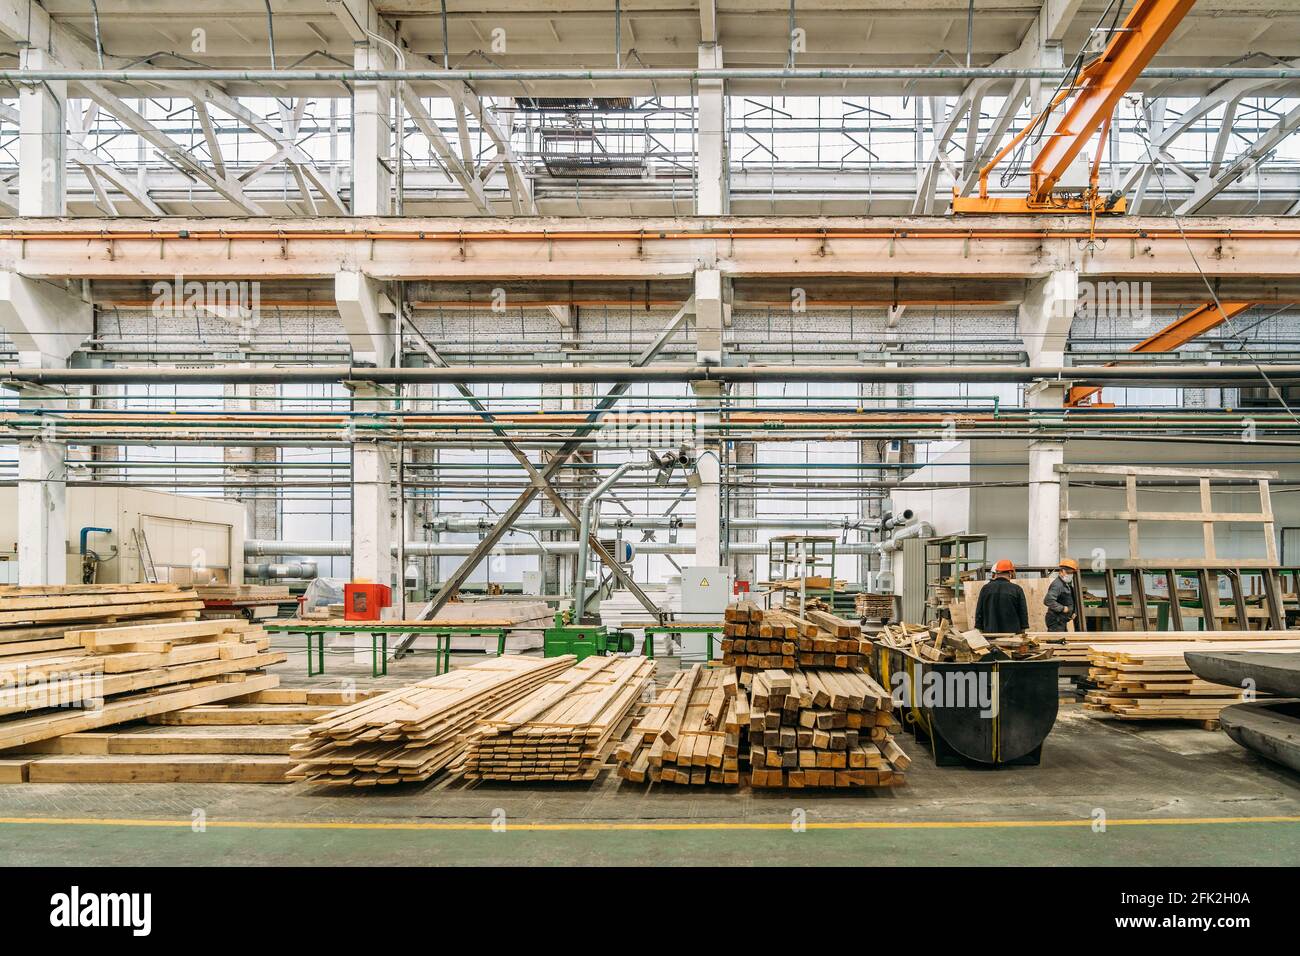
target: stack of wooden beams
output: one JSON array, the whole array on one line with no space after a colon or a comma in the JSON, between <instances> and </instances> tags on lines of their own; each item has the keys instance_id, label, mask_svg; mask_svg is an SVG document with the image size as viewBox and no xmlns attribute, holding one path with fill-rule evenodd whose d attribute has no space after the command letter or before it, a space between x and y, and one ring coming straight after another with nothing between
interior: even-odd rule
<instances>
[{"instance_id":1,"label":"stack of wooden beams","mask_svg":"<svg viewBox=\"0 0 1300 956\"><path fill-rule=\"evenodd\" d=\"M753 787L859 787L892 786L904 783L903 772L911 762L889 733L895 726L890 695L866 674L828 670L787 672L769 669L752 675L749 700L750 781Z\"/></svg>"},{"instance_id":2,"label":"stack of wooden beams","mask_svg":"<svg viewBox=\"0 0 1300 956\"><path fill-rule=\"evenodd\" d=\"M494 658L404 687L337 710L313 722L306 740L290 752L298 761L289 776L322 784L366 786L425 781L464 754L468 734L481 720L507 710L574 665L576 658L569 655L548 659L513 656Z\"/></svg>"},{"instance_id":3,"label":"stack of wooden beams","mask_svg":"<svg viewBox=\"0 0 1300 956\"><path fill-rule=\"evenodd\" d=\"M1149 719L1178 719L1200 721L1209 724L1217 719L1222 708L1243 699L1243 688L1213 684L1196 677L1186 665L1185 652L1241 651L1292 652L1300 650L1300 640L1227 641L1112 643L1093 645L1089 651L1089 681L1092 687L1085 696L1084 709L1094 715L1132 720Z\"/></svg>"},{"instance_id":4,"label":"stack of wooden beams","mask_svg":"<svg viewBox=\"0 0 1300 956\"><path fill-rule=\"evenodd\" d=\"M68 734L9 751L0 763L0 781L43 783L289 783L287 773L294 765L289 749L304 739L310 721L368 693L324 688L278 688L236 698L218 705L203 705L149 717L147 722L110 729Z\"/></svg>"},{"instance_id":5,"label":"stack of wooden beams","mask_svg":"<svg viewBox=\"0 0 1300 956\"><path fill-rule=\"evenodd\" d=\"M619 775L634 782L655 781L694 785L717 783L734 786L740 783L740 742L742 726L746 726L749 718L748 701L734 670L717 668L703 669L697 664L685 671L679 671L646 711L616 751Z\"/></svg>"},{"instance_id":6,"label":"stack of wooden beams","mask_svg":"<svg viewBox=\"0 0 1300 956\"><path fill-rule=\"evenodd\" d=\"M9 658L60 649L66 630L79 627L102 627L121 622L138 623L197 619L203 604L194 591L181 589L173 584L107 584L103 585L35 586L0 586L0 657Z\"/></svg>"},{"instance_id":7,"label":"stack of wooden beams","mask_svg":"<svg viewBox=\"0 0 1300 956\"><path fill-rule=\"evenodd\" d=\"M68 630L61 638L39 641L53 646L43 651L0 656L0 750L271 689L279 680L261 669L287 659L285 654L269 652L270 640L262 628L242 621L183 621Z\"/></svg>"},{"instance_id":8,"label":"stack of wooden beams","mask_svg":"<svg viewBox=\"0 0 1300 956\"><path fill-rule=\"evenodd\" d=\"M855 612L861 619L880 620L890 620L894 615L895 597L891 594L864 592L855 595Z\"/></svg>"},{"instance_id":9,"label":"stack of wooden beams","mask_svg":"<svg viewBox=\"0 0 1300 956\"><path fill-rule=\"evenodd\" d=\"M469 747L453 769L471 779L510 780L589 780L598 775L631 721L632 713L654 676L655 661L641 657L616 657L591 656L557 676L512 707L486 718L469 737Z\"/></svg>"},{"instance_id":10,"label":"stack of wooden beams","mask_svg":"<svg viewBox=\"0 0 1300 956\"><path fill-rule=\"evenodd\" d=\"M1031 630L1028 634L1029 639L1040 644L1049 652L1052 659L1070 663L1089 663L1091 648L1121 644L1148 644L1165 643L1169 644L1214 642L1219 643L1256 643L1300 639L1300 631L1264 631L1242 630L1206 631L1099 631L1063 633Z\"/></svg>"},{"instance_id":11,"label":"stack of wooden beams","mask_svg":"<svg viewBox=\"0 0 1300 956\"><path fill-rule=\"evenodd\" d=\"M723 663L747 670L807 668L811 667L859 670L865 668L871 644L862 636L860 624L819 610L806 610L802 618L783 610L763 609L749 600L731 604L725 611L724 635L721 645Z\"/></svg>"},{"instance_id":12,"label":"stack of wooden beams","mask_svg":"<svg viewBox=\"0 0 1300 956\"><path fill-rule=\"evenodd\" d=\"M275 603L292 601L292 597L288 587L281 585L259 585L242 584L238 585L203 585L194 587L201 600L240 603Z\"/></svg>"}]
</instances>

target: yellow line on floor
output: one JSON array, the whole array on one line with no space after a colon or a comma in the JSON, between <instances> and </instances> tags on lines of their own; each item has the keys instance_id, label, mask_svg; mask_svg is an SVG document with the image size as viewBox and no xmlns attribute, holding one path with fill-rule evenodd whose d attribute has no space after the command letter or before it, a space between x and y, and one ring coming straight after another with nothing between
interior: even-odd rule
<instances>
[{"instance_id":1,"label":"yellow line on floor","mask_svg":"<svg viewBox=\"0 0 1300 956\"><path fill-rule=\"evenodd\" d=\"M209 828L268 830L393 830L416 831L493 831L493 823L301 821L209 820L202 825ZM613 822L510 823L507 819L505 828L514 832L574 831L619 831L792 830L791 822ZM991 821L850 821L806 822L805 828L811 830L991 829L1092 827L1095 821L1088 819ZM86 818L0 817L0 825L107 826L171 828L193 828L196 822L188 819L160 820L124 818ZM1300 823L1300 816L1264 816L1256 817L1150 818L1105 820L1105 826L1194 826L1275 823Z\"/></svg>"}]
</instances>

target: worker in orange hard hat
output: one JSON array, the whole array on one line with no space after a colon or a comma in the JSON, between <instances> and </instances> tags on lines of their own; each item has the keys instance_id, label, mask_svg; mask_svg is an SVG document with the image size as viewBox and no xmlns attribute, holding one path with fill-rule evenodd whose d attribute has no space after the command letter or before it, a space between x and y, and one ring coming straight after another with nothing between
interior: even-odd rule
<instances>
[{"instance_id":1,"label":"worker in orange hard hat","mask_svg":"<svg viewBox=\"0 0 1300 956\"><path fill-rule=\"evenodd\" d=\"M1020 633L1028 630L1029 623L1026 597L1021 587L1012 581L1015 571L1014 566L1009 559L1000 559L993 567L993 579L982 587L977 600L975 628L983 632L998 634Z\"/></svg>"},{"instance_id":2,"label":"worker in orange hard hat","mask_svg":"<svg viewBox=\"0 0 1300 956\"><path fill-rule=\"evenodd\" d=\"M1044 597L1043 602L1047 609L1045 620L1048 631L1066 632L1071 622L1077 620L1077 610L1076 595L1073 580L1079 569L1078 563L1071 558L1063 558L1059 563L1058 569Z\"/></svg>"}]
</instances>

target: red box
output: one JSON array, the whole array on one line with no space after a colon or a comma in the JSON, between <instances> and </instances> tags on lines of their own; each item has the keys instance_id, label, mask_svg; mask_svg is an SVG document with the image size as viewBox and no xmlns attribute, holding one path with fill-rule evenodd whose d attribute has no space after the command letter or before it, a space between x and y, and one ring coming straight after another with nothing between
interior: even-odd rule
<instances>
[{"instance_id":1,"label":"red box","mask_svg":"<svg viewBox=\"0 0 1300 956\"><path fill-rule=\"evenodd\" d=\"M355 621L374 621L380 619L382 609L391 606L391 590L389 586L380 584L346 583L345 588L345 619Z\"/></svg>"}]
</instances>

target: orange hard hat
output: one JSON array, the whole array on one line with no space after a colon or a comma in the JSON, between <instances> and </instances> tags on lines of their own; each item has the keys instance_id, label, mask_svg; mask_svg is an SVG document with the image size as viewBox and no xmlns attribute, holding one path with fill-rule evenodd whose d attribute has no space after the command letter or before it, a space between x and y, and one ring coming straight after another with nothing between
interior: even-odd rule
<instances>
[{"instance_id":1,"label":"orange hard hat","mask_svg":"<svg viewBox=\"0 0 1300 956\"><path fill-rule=\"evenodd\" d=\"M996 573L1014 572L1014 564L1008 559L1000 559L993 567L993 571Z\"/></svg>"},{"instance_id":2,"label":"orange hard hat","mask_svg":"<svg viewBox=\"0 0 1300 956\"><path fill-rule=\"evenodd\" d=\"M1069 569L1076 572L1079 570L1079 565L1075 560L1068 558L1064 558L1059 562L1059 566Z\"/></svg>"}]
</instances>

